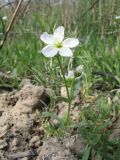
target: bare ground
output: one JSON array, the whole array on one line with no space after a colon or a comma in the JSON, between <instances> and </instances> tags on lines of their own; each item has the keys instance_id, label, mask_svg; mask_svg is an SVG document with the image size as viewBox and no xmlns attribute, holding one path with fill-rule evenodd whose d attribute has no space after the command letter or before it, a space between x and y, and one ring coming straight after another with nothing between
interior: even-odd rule
<instances>
[{"instance_id":1,"label":"bare ground","mask_svg":"<svg viewBox=\"0 0 120 160\"><path fill-rule=\"evenodd\" d=\"M68 136L68 137L64 139L58 139L54 137L47 139L44 136L44 130L41 126L40 115L38 116L39 112L42 111L43 103L45 104L49 103L50 91L50 90L45 88L42 86L36 86L32 85L29 81L25 81L21 90L17 91L15 90L11 92L6 91L2 90L0 92L0 159L3 160L30 160L28 159L35 160L72 160L76 159L75 153L77 148L73 147L76 140L79 136L77 134L73 136ZM83 147L83 143L80 139L80 144L81 150Z\"/></svg>"}]
</instances>

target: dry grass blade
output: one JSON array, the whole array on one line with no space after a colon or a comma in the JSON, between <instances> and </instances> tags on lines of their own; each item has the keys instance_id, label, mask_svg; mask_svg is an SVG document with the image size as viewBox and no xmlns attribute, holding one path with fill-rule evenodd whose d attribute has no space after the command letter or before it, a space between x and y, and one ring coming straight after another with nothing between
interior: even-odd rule
<instances>
[{"instance_id":1,"label":"dry grass blade","mask_svg":"<svg viewBox=\"0 0 120 160\"><path fill-rule=\"evenodd\" d=\"M8 34L12 27L17 14L21 5L23 1L24 0L20 0L15 10L9 23L5 33L4 34L3 38L0 43L0 50L2 48L7 38Z\"/></svg>"}]
</instances>

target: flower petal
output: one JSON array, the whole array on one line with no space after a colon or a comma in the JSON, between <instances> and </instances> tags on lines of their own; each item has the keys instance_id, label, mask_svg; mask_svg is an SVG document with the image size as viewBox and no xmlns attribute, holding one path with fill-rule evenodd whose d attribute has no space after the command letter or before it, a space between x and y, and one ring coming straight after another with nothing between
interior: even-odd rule
<instances>
[{"instance_id":1,"label":"flower petal","mask_svg":"<svg viewBox=\"0 0 120 160\"><path fill-rule=\"evenodd\" d=\"M59 26L59 27L55 29L54 34L54 39L57 41L62 41L64 38L64 32L65 28L63 26Z\"/></svg>"},{"instance_id":2,"label":"flower petal","mask_svg":"<svg viewBox=\"0 0 120 160\"><path fill-rule=\"evenodd\" d=\"M54 36L50 34L49 34L46 32L44 32L40 37L43 42L47 44L53 44L54 40Z\"/></svg>"},{"instance_id":3,"label":"flower petal","mask_svg":"<svg viewBox=\"0 0 120 160\"><path fill-rule=\"evenodd\" d=\"M68 73L67 77L70 78L74 78L74 71L73 70L69 70Z\"/></svg>"},{"instance_id":4,"label":"flower petal","mask_svg":"<svg viewBox=\"0 0 120 160\"><path fill-rule=\"evenodd\" d=\"M63 46L66 47L72 48L76 47L79 43L79 40L75 38L69 38L63 41Z\"/></svg>"},{"instance_id":5,"label":"flower petal","mask_svg":"<svg viewBox=\"0 0 120 160\"><path fill-rule=\"evenodd\" d=\"M46 57L53 57L57 54L58 50L58 49L51 45L48 45L42 49L42 54Z\"/></svg>"},{"instance_id":6,"label":"flower petal","mask_svg":"<svg viewBox=\"0 0 120 160\"><path fill-rule=\"evenodd\" d=\"M84 65L80 65L76 67L76 72L78 73L82 73L83 71Z\"/></svg>"},{"instance_id":7,"label":"flower petal","mask_svg":"<svg viewBox=\"0 0 120 160\"><path fill-rule=\"evenodd\" d=\"M68 57L72 57L73 53L71 49L64 47L60 49L59 48L59 53L61 56Z\"/></svg>"}]
</instances>

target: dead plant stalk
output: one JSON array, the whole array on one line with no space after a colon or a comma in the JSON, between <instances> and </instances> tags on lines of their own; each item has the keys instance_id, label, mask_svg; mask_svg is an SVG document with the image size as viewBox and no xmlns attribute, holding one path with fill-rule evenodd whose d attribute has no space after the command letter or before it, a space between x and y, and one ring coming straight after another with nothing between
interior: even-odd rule
<instances>
[{"instance_id":1,"label":"dead plant stalk","mask_svg":"<svg viewBox=\"0 0 120 160\"><path fill-rule=\"evenodd\" d=\"M20 0L18 3L18 4L12 16L7 28L3 36L3 38L0 43L0 50L2 48L6 40L11 29L13 25L18 12L21 5L23 1L24 0Z\"/></svg>"}]
</instances>

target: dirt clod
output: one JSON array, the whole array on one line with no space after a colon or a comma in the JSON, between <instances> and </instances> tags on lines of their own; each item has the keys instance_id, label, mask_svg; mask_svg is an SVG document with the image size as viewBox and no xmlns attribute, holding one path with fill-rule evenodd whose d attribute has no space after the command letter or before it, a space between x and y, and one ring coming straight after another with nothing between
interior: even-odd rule
<instances>
[{"instance_id":1,"label":"dirt clod","mask_svg":"<svg viewBox=\"0 0 120 160\"><path fill-rule=\"evenodd\" d=\"M22 158L23 159L27 159L29 155L33 157L32 160L36 159L36 154L30 153L32 152L28 150L32 147L39 148L42 144L40 138L41 140L44 136L44 132L41 128L38 132L38 128L40 128L40 122L37 117L38 117L38 110L42 110L43 106L41 102L41 101L45 103L46 107L50 97L50 90L47 89L42 86L35 86L29 83L30 84L27 83L22 87L20 91L15 91L9 92L7 91L3 93L2 91L0 94L0 145L0 159L12 159L12 156L18 156L18 159ZM20 157L24 152L25 156L26 157Z\"/></svg>"},{"instance_id":2,"label":"dirt clod","mask_svg":"<svg viewBox=\"0 0 120 160\"><path fill-rule=\"evenodd\" d=\"M69 149L68 149L63 145L59 142L58 142L56 138L52 138L48 140L43 143L43 145L40 149L39 154L37 160L43 160L41 159L50 160L75 160L75 157L70 153Z\"/></svg>"}]
</instances>

